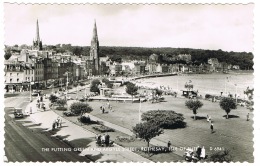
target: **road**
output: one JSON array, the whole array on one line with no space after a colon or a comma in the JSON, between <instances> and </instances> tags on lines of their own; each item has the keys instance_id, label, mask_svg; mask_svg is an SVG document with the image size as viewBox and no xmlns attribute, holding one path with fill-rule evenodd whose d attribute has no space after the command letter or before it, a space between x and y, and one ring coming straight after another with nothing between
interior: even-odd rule
<instances>
[{"instance_id":1,"label":"road","mask_svg":"<svg viewBox=\"0 0 260 166\"><path fill-rule=\"evenodd\" d=\"M52 161L51 162L59 161L63 161L70 162L68 161L77 162L75 161L84 162L91 162L91 160L83 156L79 156L78 152L74 152L70 146L59 140L54 137L51 137L52 133L41 128L37 128L37 124L33 123L29 118L18 119L14 119L11 107L17 107L25 109L25 108L29 101L29 97L28 92L14 97L5 98L5 139L5 154L9 162L30 162L28 161L37 162L35 161L44 162ZM26 126L25 127L26 123L30 123L30 127ZM45 151L41 148L49 149L49 151ZM70 149L72 151L63 151Z\"/></svg>"}]
</instances>

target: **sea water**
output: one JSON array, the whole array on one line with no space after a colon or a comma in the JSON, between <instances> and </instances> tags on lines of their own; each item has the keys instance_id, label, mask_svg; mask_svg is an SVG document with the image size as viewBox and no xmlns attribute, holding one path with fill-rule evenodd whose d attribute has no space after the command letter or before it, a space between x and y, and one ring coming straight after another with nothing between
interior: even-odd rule
<instances>
[{"instance_id":1,"label":"sea water","mask_svg":"<svg viewBox=\"0 0 260 166\"><path fill-rule=\"evenodd\" d=\"M233 73L225 74L221 73L205 74L190 74L178 75L174 76L160 77L145 79L139 80L144 84L148 84L159 87L159 86L163 86L167 88L171 88L179 93L182 93L181 90L186 90L184 87L185 83L189 83L193 85L193 90L198 91L200 95L210 94L219 95L222 93L224 95L232 94L234 96L236 93L240 99L245 97L244 91L248 88L246 87L253 88L254 84L254 77L253 72L241 72L239 73Z\"/></svg>"}]
</instances>

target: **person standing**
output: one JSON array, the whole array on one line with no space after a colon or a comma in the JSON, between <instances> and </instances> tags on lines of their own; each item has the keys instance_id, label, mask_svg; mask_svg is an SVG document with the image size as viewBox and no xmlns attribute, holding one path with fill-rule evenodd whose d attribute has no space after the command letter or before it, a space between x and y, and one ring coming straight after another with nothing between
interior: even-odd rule
<instances>
[{"instance_id":1,"label":"person standing","mask_svg":"<svg viewBox=\"0 0 260 166\"><path fill-rule=\"evenodd\" d=\"M201 155L202 150L203 149L199 146L198 145L196 153L198 158L199 160Z\"/></svg>"},{"instance_id":2,"label":"person standing","mask_svg":"<svg viewBox=\"0 0 260 166\"><path fill-rule=\"evenodd\" d=\"M201 153L200 158L204 159L206 156L206 154L204 146L203 146L201 150Z\"/></svg>"},{"instance_id":3,"label":"person standing","mask_svg":"<svg viewBox=\"0 0 260 166\"><path fill-rule=\"evenodd\" d=\"M214 131L213 123L212 122L210 126L211 132L212 134Z\"/></svg>"},{"instance_id":4,"label":"person standing","mask_svg":"<svg viewBox=\"0 0 260 166\"><path fill-rule=\"evenodd\" d=\"M167 145L169 152L171 147L171 142L169 141L168 141Z\"/></svg>"}]
</instances>

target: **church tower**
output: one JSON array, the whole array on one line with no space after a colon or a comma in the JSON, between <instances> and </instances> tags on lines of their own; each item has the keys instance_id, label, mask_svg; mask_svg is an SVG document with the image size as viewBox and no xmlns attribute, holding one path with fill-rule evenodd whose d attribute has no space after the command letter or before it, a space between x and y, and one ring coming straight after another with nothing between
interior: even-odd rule
<instances>
[{"instance_id":1,"label":"church tower","mask_svg":"<svg viewBox=\"0 0 260 166\"><path fill-rule=\"evenodd\" d=\"M97 32L96 21L94 22L93 35L91 42L90 53L90 59L94 60L93 61L93 74L95 75L99 75L100 73L99 55L99 44Z\"/></svg>"},{"instance_id":2,"label":"church tower","mask_svg":"<svg viewBox=\"0 0 260 166\"><path fill-rule=\"evenodd\" d=\"M38 19L37 18L36 29L36 38L37 39L33 40L33 48L38 50L42 50L42 41L40 40L39 29Z\"/></svg>"}]
</instances>

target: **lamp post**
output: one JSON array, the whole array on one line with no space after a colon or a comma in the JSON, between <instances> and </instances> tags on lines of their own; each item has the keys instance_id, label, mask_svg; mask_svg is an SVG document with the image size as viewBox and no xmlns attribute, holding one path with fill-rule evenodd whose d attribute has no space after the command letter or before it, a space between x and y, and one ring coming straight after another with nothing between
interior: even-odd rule
<instances>
[{"instance_id":1,"label":"lamp post","mask_svg":"<svg viewBox=\"0 0 260 166\"><path fill-rule=\"evenodd\" d=\"M236 90L236 95L235 93L236 99L235 98L236 101L236 105L237 103L237 84L235 84Z\"/></svg>"},{"instance_id":2,"label":"lamp post","mask_svg":"<svg viewBox=\"0 0 260 166\"><path fill-rule=\"evenodd\" d=\"M78 100L78 84L75 85L77 85L76 88L76 100Z\"/></svg>"},{"instance_id":3,"label":"lamp post","mask_svg":"<svg viewBox=\"0 0 260 166\"><path fill-rule=\"evenodd\" d=\"M66 72L67 76L66 87L66 99L67 101L68 88L68 76L69 72Z\"/></svg>"},{"instance_id":4,"label":"lamp post","mask_svg":"<svg viewBox=\"0 0 260 166\"><path fill-rule=\"evenodd\" d=\"M87 95L86 94L86 84L85 87L85 99Z\"/></svg>"},{"instance_id":5,"label":"lamp post","mask_svg":"<svg viewBox=\"0 0 260 166\"><path fill-rule=\"evenodd\" d=\"M31 81L30 83L30 102L32 102L32 95L31 92L32 94L31 89Z\"/></svg>"},{"instance_id":6,"label":"lamp post","mask_svg":"<svg viewBox=\"0 0 260 166\"><path fill-rule=\"evenodd\" d=\"M139 107L139 124L141 121L141 99L139 97L140 102Z\"/></svg>"}]
</instances>

